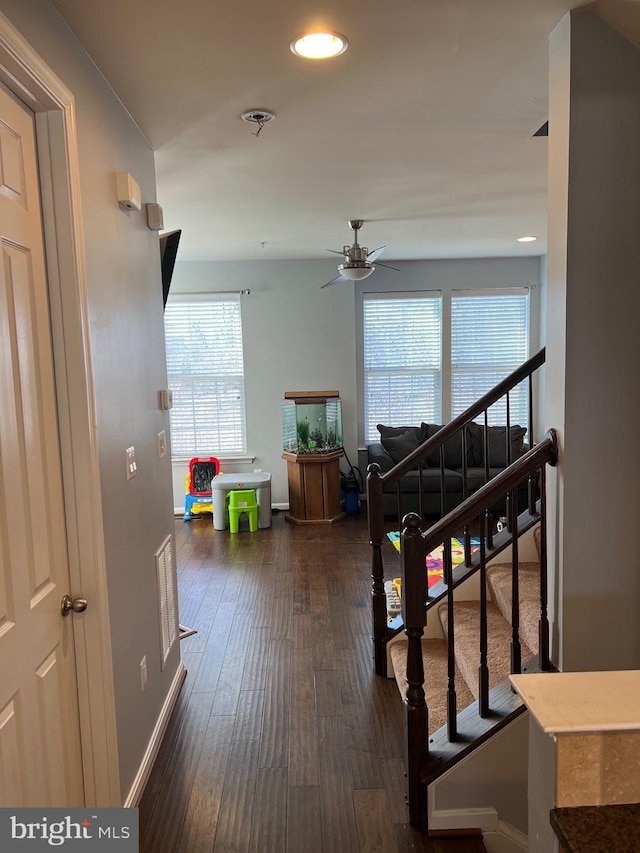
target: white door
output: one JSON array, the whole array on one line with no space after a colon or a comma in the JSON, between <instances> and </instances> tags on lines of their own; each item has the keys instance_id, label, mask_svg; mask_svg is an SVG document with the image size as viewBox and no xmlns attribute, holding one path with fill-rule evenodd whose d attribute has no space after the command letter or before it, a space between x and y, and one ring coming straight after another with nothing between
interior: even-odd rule
<instances>
[{"instance_id":1,"label":"white door","mask_svg":"<svg viewBox=\"0 0 640 853\"><path fill-rule=\"evenodd\" d=\"M83 792L73 634L73 621L84 618L81 613L61 617L61 598L70 591L47 283L45 268L33 113L6 89L0 86L0 613L0 806L82 806Z\"/></svg>"}]
</instances>

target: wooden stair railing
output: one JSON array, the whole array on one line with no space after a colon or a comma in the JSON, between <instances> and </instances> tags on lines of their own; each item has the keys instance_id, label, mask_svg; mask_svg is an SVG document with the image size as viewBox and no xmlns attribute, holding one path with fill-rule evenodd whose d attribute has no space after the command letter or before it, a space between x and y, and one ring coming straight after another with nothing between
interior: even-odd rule
<instances>
[{"instance_id":1,"label":"wooden stair railing","mask_svg":"<svg viewBox=\"0 0 640 853\"><path fill-rule=\"evenodd\" d=\"M438 452L440 456L440 495L441 515L445 516L446 496L444 450L447 441L462 430L463 498L468 498L467 457L467 432L464 427L482 415L484 422L484 449L485 483L490 482L490 457L488 443L488 409L502 398L506 398L506 424L505 435L507 464L511 462L511 449L509 392L524 381L528 381L529 410L527 434L531 445L534 434L533 387L533 374L545 363L545 349L543 348L460 415L444 426L434 435L385 474L380 474L380 467L375 463L369 465L367 479L367 502L369 538L372 549L372 621L375 669L379 675L387 675L386 644L398 631L388 629L387 618L382 547L385 537L384 506L384 492L395 484L398 498L398 518L401 519L400 481L403 476L417 467L419 481L418 488L420 517L424 519L423 504L423 466L430 455ZM528 480L528 499L529 511L533 515L535 508L534 477L532 473ZM467 566L471 561L469 527L464 529L465 554ZM510 492L507 496L507 515L510 527L513 522L513 515L510 508L513 496ZM492 528L487 524L487 548L494 549Z\"/></svg>"},{"instance_id":2,"label":"wooden stair railing","mask_svg":"<svg viewBox=\"0 0 640 853\"><path fill-rule=\"evenodd\" d=\"M485 740L492 730L502 727L521 708L507 702L500 709L492 708L489 687L489 670L491 663L487 658L487 628L486 569L489 536L487 527L488 509L510 492L514 494L518 484L536 474L540 477L540 499L534 513L528 511L518 518L515 499L511 501L511 516L509 528L502 537L501 546L512 545L511 673L521 673L521 644L519 636L518 555L518 536L523 527L530 526L531 518L540 522L540 575L539 668L550 669L547 609L546 565L546 489L545 466L557 464L557 437L554 430L548 430L542 441L473 494L444 518L425 529L419 514L411 513L404 517L401 542L402 613L407 641L406 677L407 685L404 701L405 754L410 822L422 826L426 823L425 786L454 762L472 749L474 738ZM461 581L454 582L451 555L451 538L462 529L466 530L475 521L479 523L480 543L476 567L481 577L480 610L480 635L477 715L487 722L471 734L467 731L459 738L455 675L455 629L454 588ZM445 762L441 754L435 762L429 750L429 714L424 691L425 676L422 649L422 639L428 616L426 556L440 544L444 545L444 579L447 589L447 640L448 646L447 739L450 745Z\"/></svg>"}]
</instances>

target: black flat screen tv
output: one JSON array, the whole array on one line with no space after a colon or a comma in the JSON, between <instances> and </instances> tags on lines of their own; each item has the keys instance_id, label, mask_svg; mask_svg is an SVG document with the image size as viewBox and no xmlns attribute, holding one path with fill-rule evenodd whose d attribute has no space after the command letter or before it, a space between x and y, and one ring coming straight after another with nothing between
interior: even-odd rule
<instances>
[{"instance_id":1,"label":"black flat screen tv","mask_svg":"<svg viewBox=\"0 0 640 853\"><path fill-rule=\"evenodd\" d=\"M160 236L161 271L163 300L163 305L166 306L179 243L181 234L181 229L165 233Z\"/></svg>"}]
</instances>

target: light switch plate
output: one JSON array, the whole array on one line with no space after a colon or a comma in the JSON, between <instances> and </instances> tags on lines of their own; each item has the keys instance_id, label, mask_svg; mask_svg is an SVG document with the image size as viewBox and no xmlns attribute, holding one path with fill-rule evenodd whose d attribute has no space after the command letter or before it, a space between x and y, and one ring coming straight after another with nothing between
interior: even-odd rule
<instances>
[{"instance_id":1,"label":"light switch plate","mask_svg":"<svg viewBox=\"0 0 640 853\"><path fill-rule=\"evenodd\" d=\"M135 447L131 446L125 450L126 470L127 480L131 479L132 477L136 476L137 470L137 466L135 456Z\"/></svg>"},{"instance_id":2,"label":"light switch plate","mask_svg":"<svg viewBox=\"0 0 640 853\"><path fill-rule=\"evenodd\" d=\"M167 447L166 432L167 431L163 430L158 433L158 442L157 446L158 450L158 457L161 458L165 456L167 452Z\"/></svg>"}]
</instances>

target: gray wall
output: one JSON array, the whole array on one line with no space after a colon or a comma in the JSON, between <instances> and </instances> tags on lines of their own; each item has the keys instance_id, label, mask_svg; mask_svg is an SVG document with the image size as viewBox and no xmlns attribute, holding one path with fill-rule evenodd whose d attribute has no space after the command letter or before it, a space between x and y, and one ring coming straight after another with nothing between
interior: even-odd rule
<instances>
[{"instance_id":1,"label":"gray wall","mask_svg":"<svg viewBox=\"0 0 640 853\"><path fill-rule=\"evenodd\" d=\"M329 261L210 262L176 263L170 292L201 292L250 288L252 294L242 297L241 303L244 346L247 450L255 459L250 464L224 463L223 470L228 473L239 471L244 472L259 468L272 474L272 502L284 504L288 502L286 462L281 459L282 448L280 407L285 391L339 390L341 396L345 448L354 465L356 461L355 341L354 292L352 285L340 284L322 290L321 285L335 276L335 262ZM174 465L174 501L176 507L184 506L184 476L186 464Z\"/></svg>"},{"instance_id":2,"label":"gray wall","mask_svg":"<svg viewBox=\"0 0 640 853\"><path fill-rule=\"evenodd\" d=\"M552 558L556 566L554 655L562 670L628 669L640 667L640 622L637 617L640 588L639 559L628 541L640 514L640 446L634 433L640 418L640 397L637 392L640 357L638 272L640 268L640 52L601 21L588 14L575 13L562 20L552 35L550 55L549 232L547 304L547 422L560 429L561 463L550 484L552 502L558 506L557 525L551 532Z\"/></svg>"},{"instance_id":3,"label":"gray wall","mask_svg":"<svg viewBox=\"0 0 640 853\"><path fill-rule=\"evenodd\" d=\"M178 642L165 670L161 673L154 555L164 538L173 530L170 458L157 459L157 432L168 427L168 416L158 410L157 391L166 385L158 236L146 228L143 212L123 213L116 202L114 172L129 171L141 186L143 201L155 201L155 168L153 151L66 25L46 0L0 0L1 10L75 96L90 319L90 332L97 407L97 428L111 621L121 792L124 799L135 776L179 662ZM124 450L134 444L138 463L138 477L126 482ZM146 654L149 678L145 693L141 693L139 662Z\"/></svg>"},{"instance_id":4,"label":"gray wall","mask_svg":"<svg viewBox=\"0 0 640 853\"><path fill-rule=\"evenodd\" d=\"M353 465L357 465L357 445L363 441L358 432L358 411L362 378L356 342L361 332L361 303L356 296L363 291L482 289L532 286L532 351L538 349L540 273L540 258L397 262L400 274L380 267L371 277L357 286L343 281L323 290L320 286L336 274L335 260L243 262L176 262L171 293L250 289L252 293L242 299L248 453L256 459L243 465L234 460L224 464L224 470L246 472L258 467L272 474L272 501L277 504L288 503L286 464L281 458L280 405L285 391L338 389L342 400L345 449ZM185 462L174 464L174 507L184 506Z\"/></svg>"}]
</instances>

